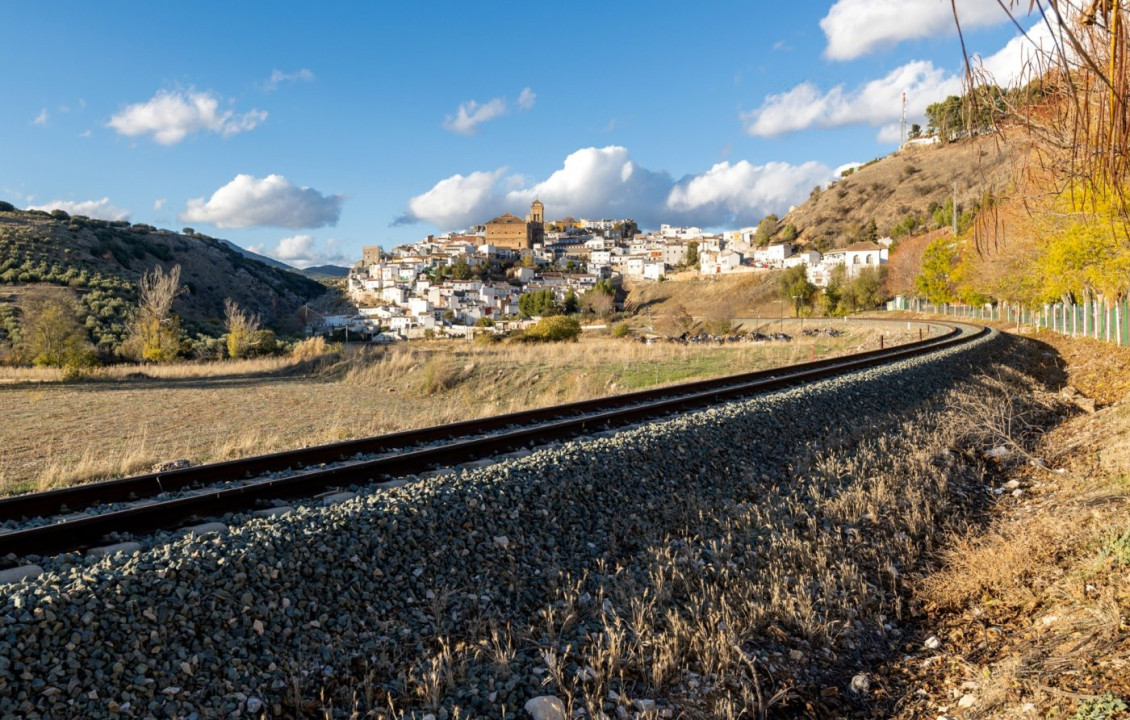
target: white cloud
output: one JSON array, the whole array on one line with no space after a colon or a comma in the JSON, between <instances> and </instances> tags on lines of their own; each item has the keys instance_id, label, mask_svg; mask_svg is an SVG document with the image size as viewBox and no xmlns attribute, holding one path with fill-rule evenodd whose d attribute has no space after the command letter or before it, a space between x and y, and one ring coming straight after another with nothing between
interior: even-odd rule
<instances>
[{"instance_id":1,"label":"white cloud","mask_svg":"<svg viewBox=\"0 0 1130 720\"><path fill-rule=\"evenodd\" d=\"M857 124L880 125L899 120L902 109L902 92L907 91L908 113L918 117L924 114L926 106L950 95L961 93L962 77L938 69L930 61L915 61L895 69L883 78L869 82L854 91L846 91L843 84L823 93L811 83L802 83L786 93L768 96L763 107L741 116L750 135L772 137L813 127L828 128Z\"/></svg>"},{"instance_id":2,"label":"white cloud","mask_svg":"<svg viewBox=\"0 0 1130 720\"><path fill-rule=\"evenodd\" d=\"M79 215L98 219L116 221L127 220L130 215L129 211L112 206L108 198L105 197L99 200L91 200L76 202L72 201L54 200L44 204L29 206L28 210L39 210L49 212L56 209L64 211L71 215Z\"/></svg>"},{"instance_id":3,"label":"white cloud","mask_svg":"<svg viewBox=\"0 0 1130 720\"><path fill-rule=\"evenodd\" d=\"M517 103L521 109L526 110L530 109L534 106L537 96L530 87L525 87L521 92L518 98Z\"/></svg>"},{"instance_id":4,"label":"white cloud","mask_svg":"<svg viewBox=\"0 0 1130 720\"><path fill-rule=\"evenodd\" d=\"M265 111L253 110L237 115L233 110L220 110L220 97L210 92L199 92L191 90L174 92L160 91L149 101L130 105L112 117L108 125L120 134L131 137L149 135L157 144L168 145L179 143L191 134L202 131L214 132L226 137L253 129L268 117Z\"/></svg>"},{"instance_id":5,"label":"white cloud","mask_svg":"<svg viewBox=\"0 0 1130 720\"><path fill-rule=\"evenodd\" d=\"M47 108L43 108L33 121L32 124L40 126L46 125L49 118L49 114Z\"/></svg>"},{"instance_id":6,"label":"white cloud","mask_svg":"<svg viewBox=\"0 0 1130 720\"><path fill-rule=\"evenodd\" d=\"M440 181L428 191L411 199L403 216L397 220L397 224L409 224L421 220L431 222L444 228L454 228L480 223L498 214L505 201L498 194L497 184L504 173L505 168L490 172L474 172L466 176L458 174Z\"/></svg>"},{"instance_id":7,"label":"white cloud","mask_svg":"<svg viewBox=\"0 0 1130 720\"><path fill-rule=\"evenodd\" d=\"M507 210L521 214L535 197L545 204L550 217L629 217L649 228L664 222L685 222L710 227L757 222L768 212L783 213L792 205L804 200L814 185L827 183L836 177L828 167L814 162L795 167L781 162L757 166L745 161L719 163L704 173L676 181L665 171L652 171L633 162L627 149L618 145L601 148L583 148L567 156L561 168L541 182L524 182L515 175L505 176L505 169L454 176L439 182L428 191L411 199L404 216L397 222L430 222L447 229L482 223Z\"/></svg>"},{"instance_id":8,"label":"white cloud","mask_svg":"<svg viewBox=\"0 0 1130 720\"><path fill-rule=\"evenodd\" d=\"M726 162L718 163L705 173L695 176L680 183L671 190L666 203L668 209L677 213L683 222L707 226L754 224L770 213L780 213L806 198L814 186L826 184L837 177L826 165L816 162L808 162L798 166L773 161L759 167L743 160L733 164Z\"/></svg>"},{"instance_id":9,"label":"white cloud","mask_svg":"<svg viewBox=\"0 0 1130 720\"><path fill-rule=\"evenodd\" d=\"M304 68L294 72L289 73L276 69L273 70L269 78L263 85L263 89L269 92L275 90L282 84L286 83L309 82L313 81L315 77L314 73L308 69Z\"/></svg>"},{"instance_id":10,"label":"white cloud","mask_svg":"<svg viewBox=\"0 0 1130 720\"><path fill-rule=\"evenodd\" d=\"M272 250L260 245L249 248L254 252L265 255L276 260L301 269L325 264L349 265L350 261L344 254L336 248L336 240L328 239L325 243L325 249L319 249L313 236L307 233L281 238L279 242Z\"/></svg>"},{"instance_id":11,"label":"white cloud","mask_svg":"<svg viewBox=\"0 0 1130 720\"><path fill-rule=\"evenodd\" d=\"M261 179L245 174L240 174L227 184L217 190L206 200L202 197L189 200L185 210L178 217L182 222L209 223L221 228L236 228L256 226L285 227L294 229L318 227L337 224L344 198L339 195L324 195L313 188L296 186L282 176L273 174Z\"/></svg>"},{"instance_id":12,"label":"white cloud","mask_svg":"<svg viewBox=\"0 0 1130 720\"><path fill-rule=\"evenodd\" d=\"M838 0L819 23L828 41L825 55L832 60L850 60L872 52L908 40L933 37L942 34L955 34L956 30L951 3L943 0ZM963 28L969 28L1001 24L1009 21L1007 15L996 2L989 0L957 0L956 4Z\"/></svg>"},{"instance_id":13,"label":"white cloud","mask_svg":"<svg viewBox=\"0 0 1130 720\"><path fill-rule=\"evenodd\" d=\"M155 211L159 211L163 209L167 202L167 198L160 198L155 200L153 204L153 208Z\"/></svg>"},{"instance_id":14,"label":"white cloud","mask_svg":"<svg viewBox=\"0 0 1130 720\"><path fill-rule=\"evenodd\" d=\"M455 115L445 117L444 128L461 134L472 134L476 132L478 125L502 115L506 112L505 100L501 98L495 98L484 104L480 104L472 99L460 104Z\"/></svg>"},{"instance_id":15,"label":"white cloud","mask_svg":"<svg viewBox=\"0 0 1130 720\"><path fill-rule=\"evenodd\" d=\"M445 129L462 134L469 135L474 134L477 130L479 125L508 113L508 104L506 98L498 97L481 104L474 100L469 100L460 104L455 115L447 115L443 124ZM519 94L516 103L521 110L528 110L534 107L537 97L536 93L530 88L526 87Z\"/></svg>"},{"instance_id":16,"label":"white cloud","mask_svg":"<svg viewBox=\"0 0 1130 720\"><path fill-rule=\"evenodd\" d=\"M1042 75L1057 52L1056 35L1060 32L1058 26L1041 20L1030 28L1025 35L1019 35L1011 40L1000 50L994 54L984 58L977 56L973 59L974 65L984 71L992 81L1001 86L1011 86L1026 82L1032 77ZM1070 48L1070 44L1065 37L1059 37L1061 47ZM1049 18L1052 23L1057 22Z\"/></svg>"},{"instance_id":17,"label":"white cloud","mask_svg":"<svg viewBox=\"0 0 1130 720\"><path fill-rule=\"evenodd\" d=\"M801 83L785 93L767 96L762 106L741 116L746 131L753 136L773 137L810 128L832 128L853 125L879 126L878 141L886 143L899 143L903 91L907 94L908 123L924 123L926 106L963 91L963 74L938 69L931 61L911 61L895 69L883 77L850 91L842 84L823 92L811 83ZM987 57L975 55L971 58L973 65L984 69L999 86L1012 86L1031 76L1032 63L1046 62L1047 56L1053 49L1052 30L1040 20L1024 35L1018 35L997 52Z\"/></svg>"}]
</instances>

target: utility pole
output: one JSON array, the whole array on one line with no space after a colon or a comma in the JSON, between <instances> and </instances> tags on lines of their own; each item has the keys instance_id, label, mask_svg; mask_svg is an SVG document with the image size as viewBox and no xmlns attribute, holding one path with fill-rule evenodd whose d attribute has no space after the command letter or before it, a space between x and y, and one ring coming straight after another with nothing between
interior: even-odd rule
<instances>
[{"instance_id":1,"label":"utility pole","mask_svg":"<svg viewBox=\"0 0 1130 720\"><path fill-rule=\"evenodd\" d=\"M954 236L956 237L958 233L958 217L957 194L957 181L954 182L953 199L952 226Z\"/></svg>"}]
</instances>

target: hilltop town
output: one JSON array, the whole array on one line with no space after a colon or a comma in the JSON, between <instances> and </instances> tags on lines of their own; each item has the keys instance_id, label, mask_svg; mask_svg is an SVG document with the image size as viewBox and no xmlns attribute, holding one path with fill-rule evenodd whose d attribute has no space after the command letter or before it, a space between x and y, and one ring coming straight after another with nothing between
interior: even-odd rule
<instances>
[{"instance_id":1,"label":"hilltop town","mask_svg":"<svg viewBox=\"0 0 1130 720\"><path fill-rule=\"evenodd\" d=\"M878 268L887 263L891 238L878 238L822 253L811 248L799 253L791 242L776 241L776 218L770 218L771 231L761 226L708 234L700 228L662 224L656 232L641 232L633 219L565 219L546 223L543 203L535 199L524 219L508 212L468 231L431 235L421 241L384 251L380 246L365 246L362 259L350 272L346 289L359 314L325 317L328 328L342 328L380 340L404 339L442 334L468 334L474 326L504 331L523 324L522 296L537 292L550 295L558 308L576 308L580 298L601 294L611 298L593 309L600 315L613 309L611 300L625 281L661 281L678 272L707 277L745 273L761 273L803 266L809 281L820 288L827 285L834 268L843 265L845 279L855 278L863 268Z\"/></svg>"}]
</instances>

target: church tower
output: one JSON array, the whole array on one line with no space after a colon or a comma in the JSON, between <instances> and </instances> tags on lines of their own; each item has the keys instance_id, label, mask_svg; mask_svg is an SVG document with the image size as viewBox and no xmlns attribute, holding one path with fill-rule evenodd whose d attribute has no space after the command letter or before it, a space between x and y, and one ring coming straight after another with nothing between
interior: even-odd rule
<instances>
[{"instance_id":1,"label":"church tower","mask_svg":"<svg viewBox=\"0 0 1130 720\"><path fill-rule=\"evenodd\" d=\"M527 222L542 224L544 224L544 207L538 198L531 203L530 213L527 218Z\"/></svg>"},{"instance_id":2,"label":"church tower","mask_svg":"<svg viewBox=\"0 0 1130 720\"><path fill-rule=\"evenodd\" d=\"M530 212L526 217L528 237L531 244L540 244L544 242L544 207L540 200L535 198L530 207Z\"/></svg>"}]
</instances>

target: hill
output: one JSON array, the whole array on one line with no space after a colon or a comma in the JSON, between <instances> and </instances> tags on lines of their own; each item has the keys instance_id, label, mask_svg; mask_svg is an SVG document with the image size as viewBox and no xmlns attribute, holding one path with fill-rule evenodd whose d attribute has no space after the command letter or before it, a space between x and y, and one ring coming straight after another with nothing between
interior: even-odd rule
<instances>
[{"instance_id":1,"label":"hill","mask_svg":"<svg viewBox=\"0 0 1130 720\"><path fill-rule=\"evenodd\" d=\"M311 278L344 278L348 276L349 272L349 268L335 265L323 265L319 266L314 266L298 270L302 274Z\"/></svg>"},{"instance_id":2,"label":"hill","mask_svg":"<svg viewBox=\"0 0 1130 720\"><path fill-rule=\"evenodd\" d=\"M873 219L879 236L899 237L908 230L913 234L935 227L933 213L953 199L955 182L959 212L973 209L988 193L999 195L1008 189L1020 165L1026 160L1028 143L1019 136L986 135L939 145L910 146L859 167L822 191L814 190L808 201L792 209L779 223L780 230L792 224L797 230L796 242L822 250L845 246L856 240Z\"/></svg>"},{"instance_id":3,"label":"hill","mask_svg":"<svg viewBox=\"0 0 1130 720\"><path fill-rule=\"evenodd\" d=\"M128 315L136 300L136 285L142 274L159 266L167 270L179 264L182 282L188 291L177 298L173 308L189 334L217 335L223 332L225 298L230 298L246 310L259 315L265 327L286 333L299 328L296 312L303 303L326 292L325 286L294 271L268 265L241 252L228 242L197 233L177 233L143 224L92 219L61 212L22 211L0 205L0 327L0 341L10 334L21 302L44 291L57 293L61 287L80 301L80 318L104 353L112 351L122 340Z\"/></svg>"}]
</instances>

